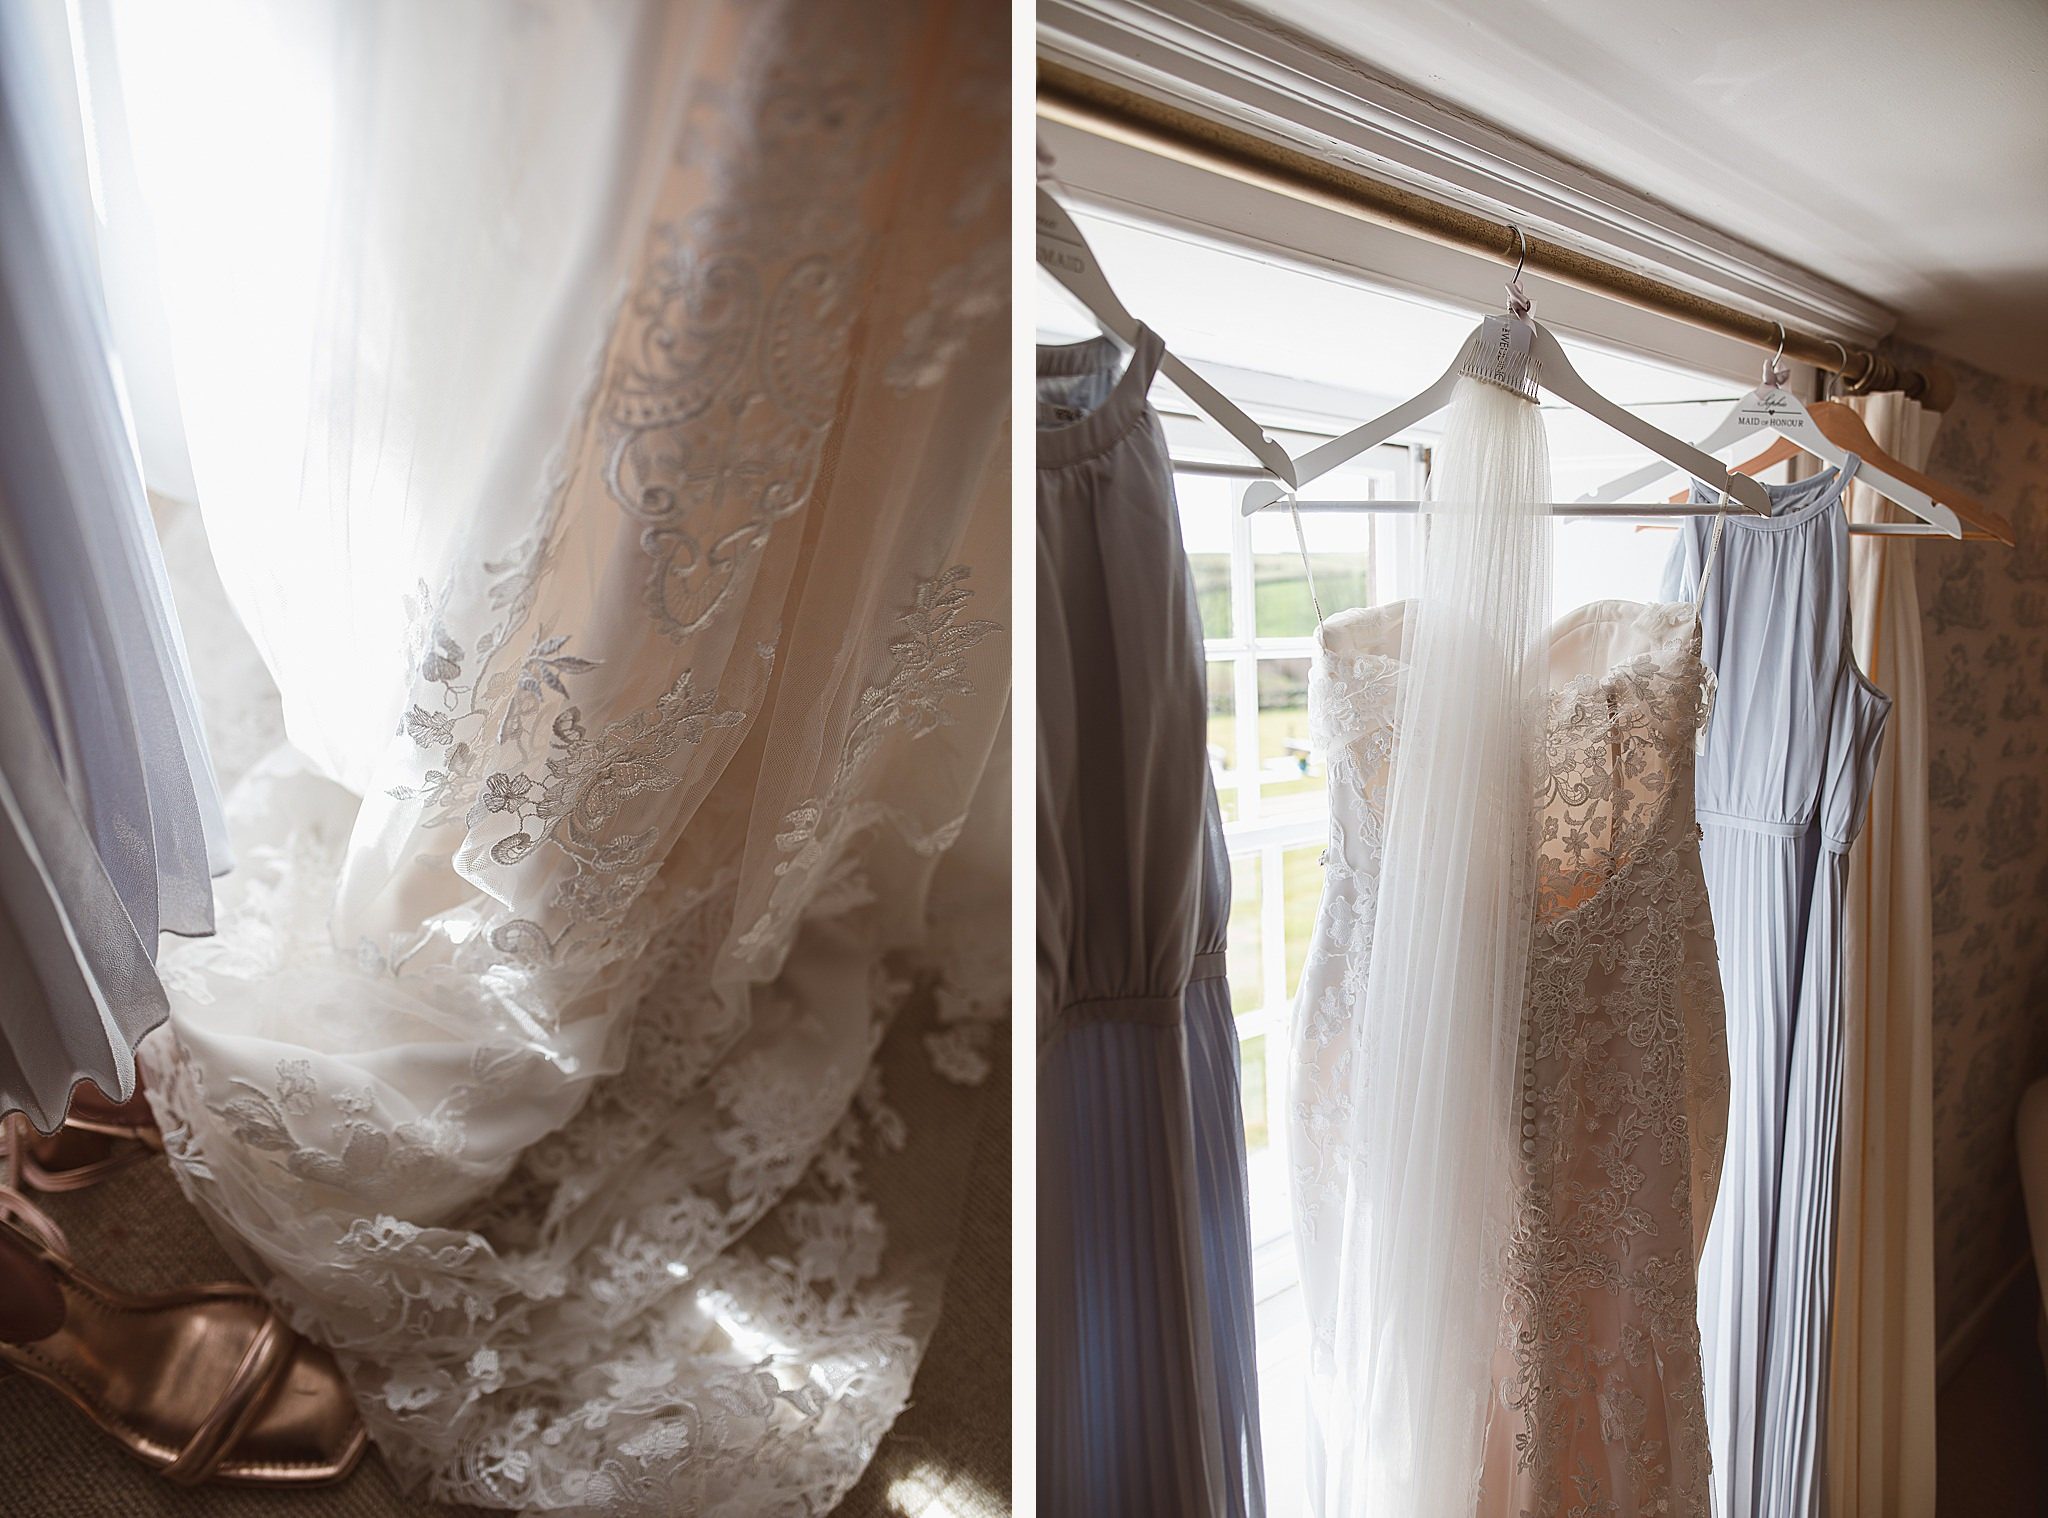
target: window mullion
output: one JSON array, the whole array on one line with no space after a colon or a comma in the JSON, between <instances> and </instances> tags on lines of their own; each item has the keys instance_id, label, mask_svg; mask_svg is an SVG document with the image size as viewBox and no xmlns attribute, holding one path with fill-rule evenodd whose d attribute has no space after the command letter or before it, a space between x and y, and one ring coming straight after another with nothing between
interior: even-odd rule
<instances>
[{"instance_id":1,"label":"window mullion","mask_svg":"<svg viewBox=\"0 0 2048 1518\"><path fill-rule=\"evenodd\" d=\"M1259 814L1258 773L1259 743L1257 706L1255 601L1252 577L1249 521L1239 512L1230 512L1230 556L1233 641L1244 650L1233 666L1233 697L1237 710L1237 768L1240 781L1238 815L1241 822L1255 821Z\"/></svg>"},{"instance_id":2,"label":"window mullion","mask_svg":"<svg viewBox=\"0 0 2048 1518\"><path fill-rule=\"evenodd\" d=\"M1277 841L1266 844L1260 851L1263 892L1261 898L1262 988L1261 1004L1270 1018L1286 1005L1285 970L1286 957L1285 934L1285 909L1282 868L1283 845Z\"/></svg>"}]
</instances>

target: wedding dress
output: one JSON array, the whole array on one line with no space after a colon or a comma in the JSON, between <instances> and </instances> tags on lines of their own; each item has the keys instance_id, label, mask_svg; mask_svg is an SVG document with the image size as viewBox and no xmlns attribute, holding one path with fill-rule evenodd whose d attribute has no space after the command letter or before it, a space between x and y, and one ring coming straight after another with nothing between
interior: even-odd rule
<instances>
[{"instance_id":1,"label":"wedding dress","mask_svg":"<svg viewBox=\"0 0 2048 1518\"><path fill-rule=\"evenodd\" d=\"M1607 601L1582 608L1550 630L1549 663L1560 684L1539 699L1540 747L1533 798L1511 803L1534 831L1534 924L1519 1033L1519 1091L1508 1129L1518 1137L1512 1222L1498 1279L1498 1329L1477 1510L1481 1515L1649 1512L1706 1517L1710 1461L1694 1303L1694 1266L1713 1204L1725 1117L1727 1077L1718 974L1692 802L1693 747L1705 704L1696 606ZM1362 1068L1385 1057L1356 1007L1374 961L1382 894L1415 886L1383 875L1391 787L1400 762L1405 636L1415 608L1407 602L1332 615L1318 631L1310 688L1312 740L1328 755L1331 818L1325 889L1296 1000L1290 1110L1297 1240L1310 1325L1313 1492L1355 1431L1342 1414L1348 1260L1339 1221L1361 1164L1354 1111Z\"/></svg>"},{"instance_id":2,"label":"wedding dress","mask_svg":"<svg viewBox=\"0 0 2048 1518\"><path fill-rule=\"evenodd\" d=\"M1553 632L1553 671L1577 670L1548 700L1544 762L1534 812L1539 841L1538 913L1523 1034L1522 1171L1510 1257L1481 1513L1550 1512L1568 1483L1577 1503L1618 1502L1624 1511L1706 1514L1708 1453L1693 1292L1694 1262L1711 1212L1725 1115L1726 1072L1716 963L1691 803L1692 741L1700 720L1701 678L1694 607L1603 602L1576 611ZM1403 603L1331 616L1319 636L1311 683L1312 736L1329 756L1332 818L1325 891L1297 1000L1293 1101L1296 1211L1319 1380L1332 1374L1331 1256L1317 1248L1318 1225L1340 1198L1345 1164L1343 1092L1360 1049L1346 1007L1370 960L1387 779L1395 758Z\"/></svg>"},{"instance_id":3,"label":"wedding dress","mask_svg":"<svg viewBox=\"0 0 2048 1518\"><path fill-rule=\"evenodd\" d=\"M110 187L142 186L198 501L246 662L198 671L209 720L235 730L273 681L284 729L234 784L228 818L241 865L220 891L218 938L165 954L172 1020L144 1052L171 1159L189 1197L296 1326L335 1348L385 1460L427 1497L483 1507L660 1515L821 1513L851 1486L904 1401L940 1301L965 1166L1007 1011L1007 13L990 3L437 4L229 0L178 8L86 0L95 100L120 100L129 132L98 144ZM210 60L205 101L165 58L184 48Z\"/></svg>"}]
</instances>

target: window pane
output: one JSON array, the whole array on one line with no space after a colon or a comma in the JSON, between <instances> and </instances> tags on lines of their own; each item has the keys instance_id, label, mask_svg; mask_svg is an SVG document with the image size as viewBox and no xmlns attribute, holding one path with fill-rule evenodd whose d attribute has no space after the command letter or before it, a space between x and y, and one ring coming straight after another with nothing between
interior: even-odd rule
<instances>
[{"instance_id":1,"label":"window pane","mask_svg":"<svg viewBox=\"0 0 2048 1518\"><path fill-rule=\"evenodd\" d=\"M1307 690L1310 662L1307 658L1261 659L1258 666L1259 735L1259 782L1262 807L1280 811L1313 809L1321 804L1324 794L1322 755L1311 753L1309 744Z\"/></svg>"},{"instance_id":2,"label":"window pane","mask_svg":"<svg viewBox=\"0 0 2048 1518\"><path fill-rule=\"evenodd\" d=\"M1230 637L1232 630L1230 585L1230 485L1235 482L1224 478L1179 474L1175 476L1175 490L1180 509L1184 544L1191 567L1204 635L1211 639Z\"/></svg>"},{"instance_id":3,"label":"window pane","mask_svg":"<svg viewBox=\"0 0 2048 1518\"><path fill-rule=\"evenodd\" d=\"M1268 1101L1267 1035L1262 1033L1241 1042L1241 1083L1246 1145L1248 1152L1255 1153L1265 1148L1269 1140Z\"/></svg>"},{"instance_id":4,"label":"window pane","mask_svg":"<svg viewBox=\"0 0 2048 1518\"><path fill-rule=\"evenodd\" d=\"M1260 857L1255 854L1232 855L1233 892L1228 930L1226 968L1231 987L1233 1013L1240 1014L1260 1009L1264 976L1262 954Z\"/></svg>"},{"instance_id":5,"label":"window pane","mask_svg":"<svg viewBox=\"0 0 2048 1518\"><path fill-rule=\"evenodd\" d=\"M1234 821L1238 816L1238 737L1234 680L1235 660L1211 660L1207 666L1208 727L1207 732L1208 756L1224 822Z\"/></svg>"},{"instance_id":6,"label":"window pane","mask_svg":"<svg viewBox=\"0 0 2048 1518\"><path fill-rule=\"evenodd\" d=\"M1314 925L1323 887L1322 844L1312 844L1285 850L1282 861L1284 926L1285 980L1290 1006L1296 993Z\"/></svg>"},{"instance_id":7,"label":"window pane","mask_svg":"<svg viewBox=\"0 0 2048 1518\"><path fill-rule=\"evenodd\" d=\"M1256 623L1259 637L1312 637L1316 625L1313 604L1298 553L1292 550L1282 554L1253 554ZM1315 596L1320 599L1325 615L1371 603L1370 561L1365 556L1315 553L1311 555Z\"/></svg>"},{"instance_id":8,"label":"window pane","mask_svg":"<svg viewBox=\"0 0 2048 1518\"><path fill-rule=\"evenodd\" d=\"M1250 525L1257 637L1311 637L1315 628L1314 607L1291 517L1283 510L1269 510L1253 518ZM1301 525L1309 545L1315 598L1319 599L1325 614L1372 603L1372 518L1363 514L1306 514Z\"/></svg>"},{"instance_id":9,"label":"window pane","mask_svg":"<svg viewBox=\"0 0 2048 1518\"><path fill-rule=\"evenodd\" d=\"M1325 614L1375 603L1376 551L1382 529L1389 519L1363 513L1303 513L1300 539L1291 513L1273 509L1253 518L1250 526L1258 637L1309 637L1314 631L1314 611L1301 559L1302 543L1307 545L1315 595ZM1404 450L1383 447L1363 461L1344 467L1311 483L1302 491L1302 500L1352 501L1389 498L1400 494L1402 472L1407 466Z\"/></svg>"}]
</instances>

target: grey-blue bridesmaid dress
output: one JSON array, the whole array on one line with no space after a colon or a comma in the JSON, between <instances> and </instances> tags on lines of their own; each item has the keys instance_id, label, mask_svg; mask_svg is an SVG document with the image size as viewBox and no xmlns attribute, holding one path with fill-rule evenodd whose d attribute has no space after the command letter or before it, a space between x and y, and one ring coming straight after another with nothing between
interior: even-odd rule
<instances>
[{"instance_id":1,"label":"grey-blue bridesmaid dress","mask_svg":"<svg viewBox=\"0 0 2048 1518\"><path fill-rule=\"evenodd\" d=\"M62 120L14 15L0 16L0 989L0 1116L19 1110L46 1132L62 1121L74 1083L88 1077L113 1099L134 1092L133 1046L168 1013L153 964L159 933L202 934L213 931L212 875L228 866L225 831L159 548L111 366L89 217L64 169L56 132Z\"/></svg>"},{"instance_id":2,"label":"grey-blue bridesmaid dress","mask_svg":"<svg viewBox=\"0 0 2048 1518\"><path fill-rule=\"evenodd\" d=\"M1236 1033L1223 964L1231 886L1221 822L1207 770L1205 652L1162 433L1145 397L1162 349L1148 332L1127 367L1107 340L1038 350L1037 470L1039 766L1038 851L1039 1196L1038 1423L1039 1513L1057 1518L1258 1518L1264 1508L1254 1355L1248 1204Z\"/></svg>"},{"instance_id":3,"label":"grey-blue bridesmaid dress","mask_svg":"<svg viewBox=\"0 0 2048 1518\"><path fill-rule=\"evenodd\" d=\"M1808 1518L1820 1511L1832 1297L1843 1054L1842 954L1847 855L1862 825L1890 702L1855 666L1850 635L1848 539L1842 496L1856 469L1856 458L1794 485L1770 486L1771 517L1730 516L1702 609L1703 658L1716 679L1715 705L1695 774L1703 859L1723 977L1731 1087L1726 1159L1699 1275L1698 1301L1714 1464L1715 1512L1737 1518ZM1667 569L1666 594L1692 597L1714 519L1690 518ZM1696 484L1694 501L1717 499Z\"/></svg>"}]
</instances>

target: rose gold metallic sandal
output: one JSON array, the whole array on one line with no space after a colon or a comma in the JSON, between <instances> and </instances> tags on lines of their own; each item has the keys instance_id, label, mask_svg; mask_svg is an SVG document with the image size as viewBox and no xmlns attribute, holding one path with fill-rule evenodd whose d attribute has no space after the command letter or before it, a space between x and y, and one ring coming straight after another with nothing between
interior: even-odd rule
<instances>
[{"instance_id":1,"label":"rose gold metallic sandal","mask_svg":"<svg viewBox=\"0 0 2048 1518\"><path fill-rule=\"evenodd\" d=\"M0 1187L0 1362L40 1381L74 1404L129 1452L181 1486L212 1482L293 1487L337 1481L351 1473L368 1438L331 1356L286 1327L257 1292L247 1286L220 1284L149 1296L117 1292L79 1274L57 1225L18 1193Z\"/></svg>"},{"instance_id":2,"label":"rose gold metallic sandal","mask_svg":"<svg viewBox=\"0 0 2048 1518\"><path fill-rule=\"evenodd\" d=\"M163 1149L163 1139L139 1083L130 1101L115 1103L90 1082L81 1082L74 1090L68 1115L56 1134L38 1135L24 1117L12 1117L0 1129L0 1153L6 1164L4 1184L52 1194L86 1188Z\"/></svg>"}]
</instances>

